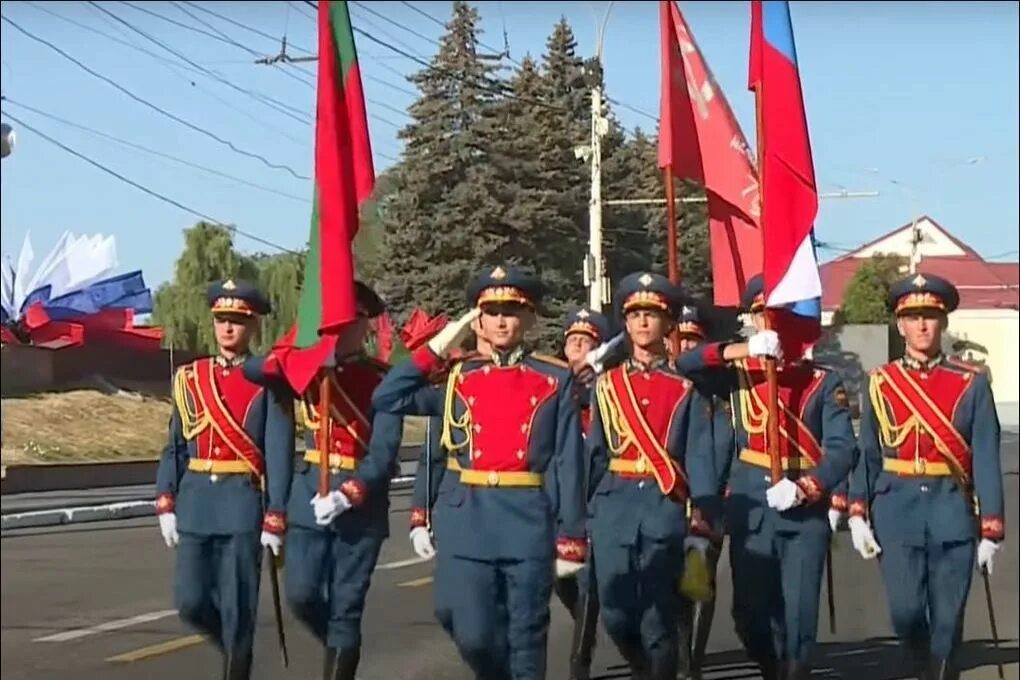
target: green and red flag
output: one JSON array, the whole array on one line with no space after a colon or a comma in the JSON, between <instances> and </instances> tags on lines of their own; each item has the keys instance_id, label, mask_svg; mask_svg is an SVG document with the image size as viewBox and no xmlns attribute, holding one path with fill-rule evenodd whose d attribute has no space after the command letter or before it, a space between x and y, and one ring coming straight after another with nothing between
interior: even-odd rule
<instances>
[{"instance_id":1,"label":"green and red flag","mask_svg":"<svg viewBox=\"0 0 1020 680\"><path fill-rule=\"evenodd\" d=\"M275 345L265 364L266 373L282 375L296 392L304 392L316 374L333 356L339 335L357 316L354 269L353 240L359 228L359 211L374 189L375 178L364 95L349 11L345 1L318 0L318 60L315 147L315 187L308 252L296 323Z\"/></svg>"}]
</instances>

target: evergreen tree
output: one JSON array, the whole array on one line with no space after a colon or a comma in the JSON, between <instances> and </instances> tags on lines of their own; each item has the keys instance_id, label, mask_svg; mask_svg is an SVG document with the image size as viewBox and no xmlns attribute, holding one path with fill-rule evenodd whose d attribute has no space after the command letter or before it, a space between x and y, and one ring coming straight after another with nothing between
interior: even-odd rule
<instances>
[{"instance_id":1,"label":"evergreen tree","mask_svg":"<svg viewBox=\"0 0 1020 680\"><path fill-rule=\"evenodd\" d=\"M664 275L668 273L667 234L667 212L665 204L639 204L632 206L612 206L615 218L608 229L606 241L613 254L611 264L613 281L638 269L651 269ZM707 205L702 202L677 203L676 212L678 244L678 267L682 285L690 295L711 300L711 254L708 233ZM657 140L638 129L614 162L609 173L613 181L613 194L632 199L659 199L665 197L663 172L657 167ZM675 180L676 198L704 198L704 191L691 183Z\"/></svg>"},{"instance_id":2,"label":"evergreen tree","mask_svg":"<svg viewBox=\"0 0 1020 680\"><path fill-rule=\"evenodd\" d=\"M562 344L562 324L569 310L585 302L586 292L583 283L583 261L588 248L588 228L590 173L588 164L574 150L590 143L590 80L585 61L577 55L577 40L565 18L560 19L547 40L538 89L533 96L541 103L534 107L530 130L521 130L516 136L535 140L528 146L536 149L537 173L532 180L538 188L539 206L536 212L540 219L533 255L535 266L548 289L545 303L534 335L539 348L555 354Z\"/></svg>"},{"instance_id":3,"label":"evergreen tree","mask_svg":"<svg viewBox=\"0 0 1020 680\"><path fill-rule=\"evenodd\" d=\"M505 207L512 202L511 189L499 182L503 170L491 153L491 143L501 133L501 87L494 67L478 55L479 12L458 0L438 52L430 66L412 77L422 96L408 109L412 122L399 133L405 141L404 161L394 170L398 190L386 208L383 247L389 261L380 276L380 290L393 307L395 318L418 304L431 314L442 310L454 314L465 307L464 292L469 281L485 266L499 259L500 249L510 241L510 231L504 221Z\"/></svg>"},{"instance_id":4,"label":"evergreen tree","mask_svg":"<svg viewBox=\"0 0 1020 680\"><path fill-rule=\"evenodd\" d=\"M290 330L297 318L301 285L304 276L305 254L285 252L271 255L259 254L252 257L258 269L258 284L263 294L267 296L272 306L272 312L263 318L260 336L255 348L259 352L267 352L274 343Z\"/></svg>"}]
</instances>

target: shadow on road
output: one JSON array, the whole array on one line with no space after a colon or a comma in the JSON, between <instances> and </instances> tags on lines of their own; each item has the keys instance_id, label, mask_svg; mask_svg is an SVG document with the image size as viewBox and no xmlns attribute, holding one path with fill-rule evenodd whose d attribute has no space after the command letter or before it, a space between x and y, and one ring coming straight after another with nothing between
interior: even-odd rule
<instances>
[{"instance_id":1,"label":"shadow on road","mask_svg":"<svg viewBox=\"0 0 1020 680\"><path fill-rule=\"evenodd\" d=\"M820 644L816 646L813 662L812 680L857 680L864 678L871 680L910 680L914 677L896 640L892 638L874 638L858 642ZM991 640L966 641L961 647L958 660L962 671L985 669L994 673L996 664L1001 662L1006 667L1020 663L1020 651L1015 640L1002 641L997 652ZM761 677L755 664L750 663L742 650L709 654L703 671L705 680L756 680ZM625 680L631 676L625 664L609 666L608 673L592 676L592 680Z\"/></svg>"}]
</instances>

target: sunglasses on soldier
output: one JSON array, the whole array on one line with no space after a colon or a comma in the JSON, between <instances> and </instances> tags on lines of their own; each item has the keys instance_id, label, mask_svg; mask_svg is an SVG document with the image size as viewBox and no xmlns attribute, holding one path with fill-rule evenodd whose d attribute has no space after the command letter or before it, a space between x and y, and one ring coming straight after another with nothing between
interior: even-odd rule
<instances>
[{"instance_id":1,"label":"sunglasses on soldier","mask_svg":"<svg viewBox=\"0 0 1020 680\"><path fill-rule=\"evenodd\" d=\"M511 317L518 317L528 309L524 304L501 302L499 303L489 303L481 305L481 311L484 315L494 317L498 316Z\"/></svg>"}]
</instances>

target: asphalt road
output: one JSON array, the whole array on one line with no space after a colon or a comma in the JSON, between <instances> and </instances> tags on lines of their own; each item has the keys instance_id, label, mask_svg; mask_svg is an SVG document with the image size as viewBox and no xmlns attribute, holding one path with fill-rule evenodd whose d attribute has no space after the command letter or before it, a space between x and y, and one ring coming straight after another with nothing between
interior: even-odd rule
<instances>
[{"instance_id":1,"label":"asphalt road","mask_svg":"<svg viewBox=\"0 0 1020 680\"><path fill-rule=\"evenodd\" d=\"M171 599L172 555L162 544L154 518L109 523L6 532L1 541L2 622L0 675L5 680L65 678L80 680L122 680L146 677L156 680L219 677L217 652L178 623ZM364 623L364 644L359 678L366 680L471 680L454 648L432 617L431 564L415 560L406 539L408 494L398 491L393 498L393 538L385 545L373 582ZM885 597L876 564L857 559L846 533L838 535L834 550L838 633L830 634L823 606L813 678L888 680L909 677L892 642ZM1015 538L999 553L992 584L1002 645L998 653L993 648L981 580L975 577L967 614L963 655L964 679L996 678L995 660L1004 661L1007 678L1020 678L1017 551ZM292 666L283 671L276 643L268 581L264 582L254 677L258 679L317 679L322 655L315 642L288 614L286 623ZM749 680L757 676L742 655L729 615L729 566L724 556L720 564L720 601L710 646L708 680ZM549 680L565 679L570 628L565 610L554 599L549 651ZM1017 440L1013 434L1004 445L1008 532L1018 527ZM628 677L607 639L600 636L594 671L600 680Z\"/></svg>"}]
</instances>

